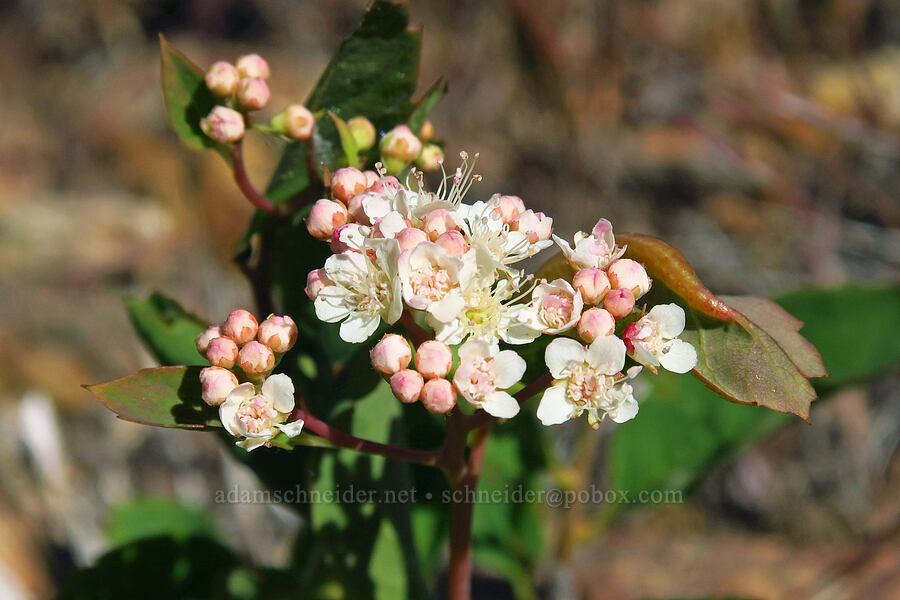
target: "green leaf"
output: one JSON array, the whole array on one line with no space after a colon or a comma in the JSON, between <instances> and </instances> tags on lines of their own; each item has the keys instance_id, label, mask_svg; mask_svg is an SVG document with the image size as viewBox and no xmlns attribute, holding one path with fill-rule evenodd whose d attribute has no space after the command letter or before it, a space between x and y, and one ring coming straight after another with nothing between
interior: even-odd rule
<instances>
[{"instance_id":1,"label":"green leaf","mask_svg":"<svg viewBox=\"0 0 900 600\"><path fill-rule=\"evenodd\" d=\"M448 87L445 80L442 78L435 82L416 104L406 123L415 135L419 135L421 129L436 105L448 91Z\"/></svg>"},{"instance_id":2,"label":"green leaf","mask_svg":"<svg viewBox=\"0 0 900 600\"><path fill-rule=\"evenodd\" d=\"M161 82L168 119L173 130L187 147L193 150L215 149L230 163L228 147L216 141L204 134L199 123L220 102L206 86L204 72L195 65L180 52L168 44L164 37L160 34L161 66Z\"/></svg>"},{"instance_id":3,"label":"green leaf","mask_svg":"<svg viewBox=\"0 0 900 600\"><path fill-rule=\"evenodd\" d=\"M155 291L145 300L138 298L130 298L126 300L126 307L131 323L157 361L163 365L185 365L203 363L204 359L196 352L195 337L206 328L207 322L183 309L177 302Z\"/></svg>"},{"instance_id":4,"label":"green leaf","mask_svg":"<svg viewBox=\"0 0 900 600\"><path fill-rule=\"evenodd\" d=\"M274 204L282 203L302 192L307 188L310 182L310 175L308 169L308 149L307 142L293 141L287 144L266 188L265 194Z\"/></svg>"},{"instance_id":5,"label":"green leaf","mask_svg":"<svg viewBox=\"0 0 900 600\"><path fill-rule=\"evenodd\" d=\"M188 506L169 498L146 498L128 502L115 507L112 511L107 524L107 538L112 546L122 546L141 539L167 535L177 540L186 540L192 537L206 537L212 539L219 539L215 524L207 512L199 507Z\"/></svg>"},{"instance_id":6,"label":"green leaf","mask_svg":"<svg viewBox=\"0 0 900 600\"><path fill-rule=\"evenodd\" d=\"M85 387L121 419L147 425L175 428L208 430L221 427L217 410L202 401L199 374L201 367L174 366L140 370L136 373L108 382Z\"/></svg>"},{"instance_id":7,"label":"green leaf","mask_svg":"<svg viewBox=\"0 0 900 600\"><path fill-rule=\"evenodd\" d=\"M340 141L344 154L344 159L342 162L351 167L360 168L358 153L356 142L345 121L329 110L328 115L332 120L338 131Z\"/></svg>"}]
</instances>

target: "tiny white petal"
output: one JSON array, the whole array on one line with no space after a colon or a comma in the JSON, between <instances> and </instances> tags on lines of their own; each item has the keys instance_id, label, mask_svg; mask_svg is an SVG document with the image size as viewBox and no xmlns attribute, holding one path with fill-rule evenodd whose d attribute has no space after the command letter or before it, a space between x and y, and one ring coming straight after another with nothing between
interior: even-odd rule
<instances>
[{"instance_id":1,"label":"tiny white petal","mask_svg":"<svg viewBox=\"0 0 900 600\"><path fill-rule=\"evenodd\" d=\"M569 338L558 338L549 343L545 351L545 362L551 374L555 378L561 378L571 363L585 363L586 353L584 346L579 342Z\"/></svg>"},{"instance_id":2,"label":"tiny white petal","mask_svg":"<svg viewBox=\"0 0 900 600\"><path fill-rule=\"evenodd\" d=\"M511 418L515 416L519 413L520 409L519 403L509 393L502 391L497 391L486 396L481 403L481 407L489 414L495 417L504 418Z\"/></svg>"},{"instance_id":3,"label":"tiny white petal","mask_svg":"<svg viewBox=\"0 0 900 600\"><path fill-rule=\"evenodd\" d=\"M570 419L573 412L573 406L566 400L565 389L561 386L551 386L544 392L537 410L537 416L542 423L547 426L551 425L560 424Z\"/></svg>"},{"instance_id":4,"label":"tiny white petal","mask_svg":"<svg viewBox=\"0 0 900 600\"><path fill-rule=\"evenodd\" d=\"M505 350L496 354L493 361L495 374L495 384L498 389L506 389L520 381L525 372L527 366L525 360L513 350Z\"/></svg>"},{"instance_id":5,"label":"tiny white petal","mask_svg":"<svg viewBox=\"0 0 900 600\"><path fill-rule=\"evenodd\" d=\"M632 419L637 415L639 408L637 401L630 394L621 401L615 410L609 411L607 413L612 420L617 423L623 423Z\"/></svg>"},{"instance_id":6,"label":"tiny white petal","mask_svg":"<svg viewBox=\"0 0 900 600\"><path fill-rule=\"evenodd\" d=\"M289 376L282 373L269 376L262 386L262 391L263 395L272 400L275 410L282 413L287 413L293 410L294 406L294 386Z\"/></svg>"},{"instance_id":7,"label":"tiny white petal","mask_svg":"<svg viewBox=\"0 0 900 600\"><path fill-rule=\"evenodd\" d=\"M277 424L276 427L286 435L289 437L295 437L301 433L304 423L304 421L300 419L289 423L283 424Z\"/></svg>"},{"instance_id":8,"label":"tiny white petal","mask_svg":"<svg viewBox=\"0 0 900 600\"><path fill-rule=\"evenodd\" d=\"M696 366L698 358L695 348L689 343L679 339L674 339L666 343L663 348L663 352L659 356L659 361L662 366L669 371L676 373L686 373Z\"/></svg>"},{"instance_id":9,"label":"tiny white petal","mask_svg":"<svg viewBox=\"0 0 900 600\"><path fill-rule=\"evenodd\" d=\"M360 312L354 312L340 325L340 337L345 341L352 343L361 343L367 340L378 327L380 321L380 317L376 315L375 316Z\"/></svg>"},{"instance_id":10,"label":"tiny white petal","mask_svg":"<svg viewBox=\"0 0 900 600\"><path fill-rule=\"evenodd\" d=\"M617 373L624 367L626 349L623 341L614 335L596 338L587 350L587 362L605 374L610 375Z\"/></svg>"},{"instance_id":11,"label":"tiny white petal","mask_svg":"<svg viewBox=\"0 0 900 600\"><path fill-rule=\"evenodd\" d=\"M271 438L267 437L249 437L245 439L237 442L236 441L236 445L244 449L249 452L267 443Z\"/></svg>"},{"instance_id":12,"label":"tiny white petal","mask_svg":"<svg viewBox=\"0 0 900 600\"><path fill-rule=\"evenodd\" d=\"M669 304L654 306L647 315L659 324L659 330L662 337L668 339L674 338L681 334L685 327L685 313L681 306L673 303Z\"/></svg>"}]
</instances>

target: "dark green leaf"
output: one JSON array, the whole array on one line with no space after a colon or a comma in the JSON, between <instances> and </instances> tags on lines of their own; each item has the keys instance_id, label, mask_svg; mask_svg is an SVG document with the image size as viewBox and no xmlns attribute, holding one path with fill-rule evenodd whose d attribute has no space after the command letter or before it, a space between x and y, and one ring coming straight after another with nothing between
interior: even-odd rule
<instances>
[{"instance_id":1,"label":"dark green leaf","mask_svg":"<svg viewBox=\"0 0 900 600\"><path fill-rule=\"evenodd\" d=\"M306 142L292 141L287 144L266 188L265 194L273 203L282 203L305 190L310 183L310 175L308 169L308 146Z\"/></svg>"},{"instance_id":2,"label":"dark green leaf","mask_svg":"<svg viewBox=\"0 0 900 600\"><path fill-rule=\"evenodd\" d=\"M175 301L155 291L148 299L130 298L126 300L126 308L132 324L136 331L159 363L163 365L185 365L206 363L204 359L198 354L194 339L208 325L204 320L186 311Z\"/></svg>"},{"instance_id":3,"label":"dark green leaf","mask_svg":"<svg viewBox=\"0 0 900 600\"><path fill-rule=\"evenodd\" d=\"M446 93L448 88L445 80L441 78L431 86L431 87L416 104L407 121L409 128L418 136L422 127L437 104Z\"/></svg>"}]
</instances>

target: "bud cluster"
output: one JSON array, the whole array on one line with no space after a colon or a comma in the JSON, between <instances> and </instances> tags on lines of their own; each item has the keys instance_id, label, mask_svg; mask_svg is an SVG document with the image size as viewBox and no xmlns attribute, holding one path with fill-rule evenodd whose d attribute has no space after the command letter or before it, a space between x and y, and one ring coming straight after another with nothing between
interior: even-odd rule
<instances>
[{"instance_id":1,"label":"bud cluster","mask_svg":"<svg viewBox=\"0 0 900 600\"><path fill-rule=\"evenodd\" d=\"M370 350L370 357L374 368L389 379L391 390L398 399L405 403L412 403L420 400L429 411L445 414L456 405L456 396L451 384L446 378L453 365L452 351L448 345L432 340L425 341L416 348L414 360L411 345L404 337L396 334L387 334ZM410 368L411 362L414 368Z\"/></svg>"}]
</instances>

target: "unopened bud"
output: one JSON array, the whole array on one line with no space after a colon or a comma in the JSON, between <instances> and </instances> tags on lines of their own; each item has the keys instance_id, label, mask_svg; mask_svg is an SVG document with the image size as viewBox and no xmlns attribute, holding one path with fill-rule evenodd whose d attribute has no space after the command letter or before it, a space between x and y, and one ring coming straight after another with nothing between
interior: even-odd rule
<instances>
[{"instance_id":1,"label":"unopened bud","mask_svg":"<svg viewBox=\"0 0 900 600\"><path fill-rule=\"evenodd\" d=\"M635 303L635 299L633 293L627 289L614 289L607 294L604 300L604 307L611 315L617 319L623 318L629 315L633 310Z\"/></svg>"},{"instance_id":2,"label":"unopened bud","mask_svg":"<svg viewBox=\"0 0 900 600\"><path fill-rule=\"evenodd\" d=\"M525 212L525 206L523 201L520 197L511 195L496 195L491 198L490 203L493 206L493 210L499 214L504 223L511 224L521 215Z\"/></svg>"},{"instance_id":3,"label":"unopened bud","mask_svg":"<svg viewBox=\"0 0 900 600\"><path fill-rule=\"evenodd\" d=\"M573 287L581 292L582 298L585 304L594 305L600 304L611 288L610 282L606 274L603 270L596 268L588 268L577 271L573 277L572 283Z\"/></svg>"},{"instance_id":4,"label":"unopened bud","mask_svg":"<svg viewBox=\"0 0 900 600\"><path fill-rule=\"evenodd\" d=\"M237 345L242 345L255 339L258 331L258 324L257 320L248 310L238 309L230 313L222 327L223 334L234 341Z\"/></svg>"},{"instance_id":5,"label":"unopened bud","mask_svg":"<svg viewBox=\"0 0 900 600\"><path fill-rule=\"evenodd\" d=\"M402 186L397 178L391 175L383 177L379 177L374 181L370 181L369 175L366 175L368 184L367 191L376 192L381 192L387 189L399 190Z\"/></svg>"},{"instance_id":6,"label":"unopened bud","mask_svg":"<svg viewBox=\"0 0 900 600\"><path fill-rule=\"evenodd\" d=\"M250 54L239 57L235 64L241 78L258 78L267 79L270 75L270 69L268 63L261 57L257 54Z\"/></svg>"},{"instance_id":7,"label":"unopened bud","mask_svg":"<svg viewBox=\"0 0 900 600\"><path fill-rule=\"evenodd\" d=\"M529 209L524 212L516 218L512 225L514 229L526 235L531 243L535 243L550 239L553 220L541 212L535 212Z\"/></svg>"},{"instance_id":8,"label":"unopened bud","mask_svg":"<svg viewBox=\"0 0 900 600\"><path fill-rule=\"evenodd\" d=\"M214 339L222 336L222 331L220 326L216 325L212 325L198 335L195 339L196 346L198 351L201 355L205 356L210 342Z\"/></svg>"},{"instance_id":9,"label":"unopened bud","mask_svg":"<svg viewBox=\"0 0 900 600\"><path fill-rule=\"evenodd\" d=\"M376 185L380 180L379 174L374 171L370 170L366 170L362 172L366 179L366 191L376 191L371 188Z\"/></svg>"},{"instance_id":10,"label":"unopened bud","mask_svg":"<svg viewBox=\"0 0 900 600\"><path fill-rule=\"evenodd\" d=\"M458 229L458 226L449 211L445 209L437 209L430 212L424 217L423 228L431 241L435 241L439 235L447 231Z\"/></svg>"},{"instance_id":11,"label":"unopened bud","mask_svg":"<svg viewBox=\"0 0 900 600\"><path fill-rule=\"evenodd\" d=\"M376 137L376 130L373 124L366 118L362 116L357 116L347 121L346 124L354 140L359 151L366 151L374 146Z\"/></svg>"},{"instance_id":12,"label":"unopened bud","mask_svg":"<svg viewBox=\"0 0 900 600\"><path fill-rule=\"evenodd\" d=\"M237 360L239 351L236 343L230 338L222 336L211 340L207 349L206 356L211 365L227 369L233 368Z\"/></svg>"},{"instance_id":13,"label":"unopened bud","mask_svg":"<svg viewBox=\"0 0 900 600\"><path fill-rule=\"evenodd\" d=\"M333 197L346 203L355 196L364 192L367 187L367 183L365 175L357 169L352 167L346 167L337 170L331 177L331 189Z\"/></svg>"},{"instance_id":14,"label":"unopened bud","mask_svg":"<svg viewBox=\"0 0 900 600\"><path fill-rule=\"evenodd\" d=\"M382 163L386 171L393 176L402 174L409 165L409 162L399 158L391 157L382 157Z\"/></svg>"},{"instance_id":15,"label":"unopened bud","mask_svg":"<svg viewBox=\"0 0 900 600\"><path fill-rule=\"evenodd\" d=\"M613 287L631 290L636 299L648 292L651 286L651 282L645 269L641 264L633 260L625 258L620 258L612 263L607 270L610 283Z\"/></svg>"},{"instance_id":16,"label":"unopened bud","mask_svg":"<svg viewBox=\"0 0 900 600\"><path fill-rule=\"evenodd\" d=\"M250 341L240 349L239 358L239 364L241 368L247 375L256 376L264 374L272 370L275 364L275 357L273 352L268 346L257 341Z\"/></svg>"},{"instance_id":17,"label":"unopened bud","mask_svg":"<svg viewBox=\"0 0 900 600\"><path fill-rule=\"evenodd\" d=\"M615 319L607 310L600 308L593 307L585 311L578 322L577 327L578 334L586 343L591 344L596 338L611 335L615 332Z\"/></svg>"},{"instance_id":18,"label":"unopened bud","mask_svg":"<svg viewBox=\"0 0 900 600\"><path fill-rule=\"evenodd\" d=\"M238 112L232 109L222 106L215 106L209 114L205 118L201 119L200 124L202 131L211 138L221 143L227 144L236 142L242 138L244 134L245 128L243 116Z\"/></svg>"},{"instance_id":19,"label":"unopened bud","mask_svg":"<svg viewBox=\"0 0 900 600\"><path fill-rule=\"evenodd\" d=\"M307 279L307 284L304 291L311 300L314 302L320 291L334 283L328 278L324 268L320 268L309 272Z\"/></svg>"},{"instance_id":20,"label":"unopened bud","mask_svg":"<svg viewBox=\"0 0 900 600\"><path fill-rule=\"evenodd\" d=\"M237 378L232 372L227 369L219 367L208 367L201 370L199 376L201 384L201 395L204 402L211 406L219 406L225 401L228 395L239 383Z\"/></svg>"},{"instance_id":21,"label":"unopened bud","mask_svg":"<svg viewBox=\"0 0 900 600\"><path fill-rule=\"evenodd\" d=\"M416 165L424 171L434 171L439 169L444 159L444 153L441 147L435 144L426 144L416 159Z\"/></svg>"},{"instance_id":22,"label":"unopened bud","mask_svg":"<svg viewBox=\"0 0 900 600\"><path fill-rule=\"evenodd\" d=\"M406 163L414 161L419 155L422 150L422 143L413 133L407 125L399 125L384 135L380 141L379 148L381 155L386 159L397 159ZM386 164L389 171L392 169Z\"/></svg>"},{"instance_id":23,"label":"unopened bud","mask_svg":"<svg viewBox=\"0 0 900 600\"><path fill-rule=\"evenodd\" d=\"M414 248L423 242L428 241L428 237L426 233L420 229L409 227L399 232L396 238L399 243L401 251L410 250Z\"/></svg>"},{"instance_id":24,"label":"unopened bud","mask_svg":"<svg viewBox=\"0 0 900 600\"><path fill-rule=\"evenodd\" d=\"M313 114L304 106L300 104L291 104L271 120L270 127L276 131L285 135L294 140L304 140L309 138L312 134L315 124L315 119Z\"/></svg>"},{"instance_id":25,"label":"unopened bud","mask_svg":"<svg viewBox=\"0 0 900 600\"><path fill-rule=\"evenodd\" d=\"M435 243L452 255L460 258L469 250L469 246L461 232L456 230L449 230L441 234L436 238Z\"/></svg>"},{"instance_id":26,"label":"unopened bud","mask_svg":"<svg viewBox=\"0 0 900 600\"><path fill-rule=\"evenodd\" d=\"M222 97L230 97L236 92L240 78L237 68L233 65L224 61L220 61L213 64L205 75L206 86L217 96Z\"/></svg>"},{"instance_id":27,"label":"unopened bud","mask_svg":"<svg viewBox=\"0 0 900 600\"><path fill-rule=\"evenodd\" d=\"M389 381L391 389L396 398L402 402L407 404L416 402L420 396L425 382L421 374L416 371L409 369L404 369L397 372L391 376Z\"/></svg>"},{"instance_id":28,"label":"unopened bud","mask_svg":"<svg viewBox=\"0 0 900 600\"><path fill-rule=\"evenodd\" d=\"M420 396L422 402L426 409L432 412L440 414L445 414L451 411L456 404L456 393L451 383L446 379L432 379L424 383Z\"/></svg>"},{"instance_id":29,"label":"unopened bud","mask_svg":"<svg viewBox=\"0 0 900 600\"><path fill-rule=\"evenodd\" d=\"M269 347L274 353L281 354L287 352L295 344L298 334L298 327L292 318L288 316L273 316L269 317L259 324L257 337L258 341Z\"/></svg>"},{"instance_id":30,"label":"unopened bud","mask_svg":"<svg viewBox=\"0 0 900 600\"><path fill-rule=\"evenodd\" d=\"M246 78L240 80L238 87L237 96L239 104L245 108L252 110L257 110L263 108L268 102L270 98L270 92L267 84L265 80L261 78Z\"/></svg>"},{"instance_id":31,"label":"unopened bud","mask_svg":"<svg viewBox=\"0 0 900 600\"><path fill-rule=\"evenodd\" d=\"M423 124L421 128L419 136L424 143L433 139L435 134L435 130L433 125L430 120L426 120Z\"/></svg>"},{"instance_id":32,"label":"unopened bud","mask_svg":"<svg viewBox=\"0 0 900 600\"><path fill-rule=\"evenodd\" d=\"M402 336L395 334L386 334L382 338L373 348L370 352L370 357L373 367L379 372L387 375L391 375L407 368L412 358L412 350L408 341Z\"/></svg>"},{"instance_id":33,"label":"unopened bud","mask_svg":"<svg viewBox=\"0 0 900 600\"><path fill-rule=\"evenodd\" d=\"M452 366L452 353L450 347L443 343L433 340L428 340L419 345L416 351L415 360L416 370L420 372L425 378L430 379L443 378L448 374Z\"/></svg>"},{"instance_id":34,"label":"unopened bud","mask_svg":"<svg viewBox=\"0 0 900 600\"><path fill-rule=\"evenodd\" d=\"M321 240L326 240L330 239L337 228L347 223L348 217L348 211L342 204L328 199L320 199L314 203L306 220L307 230L314 237Z\"/></svg>"}]
</instances>

